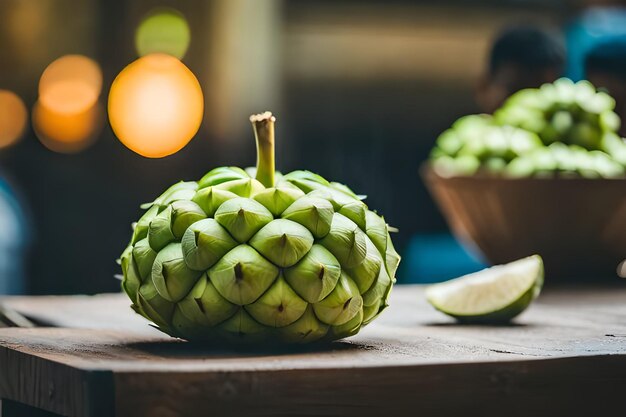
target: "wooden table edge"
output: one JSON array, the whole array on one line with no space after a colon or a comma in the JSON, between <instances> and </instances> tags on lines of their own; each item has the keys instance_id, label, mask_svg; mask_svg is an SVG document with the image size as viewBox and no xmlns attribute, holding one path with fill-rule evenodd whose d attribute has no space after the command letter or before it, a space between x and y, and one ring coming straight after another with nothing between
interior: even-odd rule
<instances>
[{"instance_id":1,"label":"wooden table edge","mask_svg":"<svg viewBox=\"0 0 626 417\"><path fill-rule=\"evenodd\" d=\"M621 397L608 395L626 389L626 355L611 354L466 362L434 363L384 366L380 365L338 368L249 369L210 371L148 371L144 370L122 371L100 370L72 366L46 357L28 354L0 345L0 397L63 415L98 417L152 415L137 412L144 406L148 409L158 403L158 398L177 398L180 406L200 400L184 389L187 384L199 384L204 388L201 400L210 402L223 415L245 415L253 407L272 407L278 415L290 415L299 401L306 401L310 391L298 396L298 391L293 392L293 386L300 384L328 393L336 389L341 395L320 395L321 403L341 411L342 415L368 415L375 410L377 414L385 410L401 414L407 410L415 410L426 404L429 410L437 405L424 398L424 393L437 396L436 392L447 392L449 402L453 402L468 391L508 397L532 398L544 391L553 391L553 405L573 400L564 387L586 391L586 401L598 403L611 409ZM261 385L277 398L289 398L287 402L278 402L258 392ZM369 406L367 413L354 404L355 397ZM377 402L369 403L367 392L377 391ZM165 405L169 411L177 408L171 402ZM375 381L364 385L364 381Z\"/></svg>"}]
</instances>

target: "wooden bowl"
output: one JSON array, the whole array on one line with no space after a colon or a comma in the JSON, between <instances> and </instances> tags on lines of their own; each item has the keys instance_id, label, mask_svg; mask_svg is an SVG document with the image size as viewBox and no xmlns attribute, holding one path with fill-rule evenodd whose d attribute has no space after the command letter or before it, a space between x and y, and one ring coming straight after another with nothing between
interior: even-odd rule
<instances>
[{"instance_id":1,"label":"wooden bowl","mask_svg":"<svg viewBox=\"0 0 626 417\"><path fill-rule=\"evenodd\" d=\"M484 175L461 177L442 177L426 164L422 170L422 175L430 191L443 213L455 236L471 250L477 251L488 261L494 264L505 263L538 252L544 259L546 268L547 280L598 279L605 276L616 279L616 267L626 255L626 179L544 178L507 179Z\"/></svg>"}]
</instances>

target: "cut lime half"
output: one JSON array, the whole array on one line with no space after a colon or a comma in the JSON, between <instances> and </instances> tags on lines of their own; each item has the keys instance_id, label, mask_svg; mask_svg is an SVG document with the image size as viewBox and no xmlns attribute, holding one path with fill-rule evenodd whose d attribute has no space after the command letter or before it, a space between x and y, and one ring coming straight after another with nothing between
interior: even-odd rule
<instances>
[{"instance_id":1,"label":"cut lime half","mask_svg":"<svg viewBox=\"0 0 626 417\"><path fill-rule=\"evenodd\" d=\"M538 254L503 265L499 265L449 281L433 285L426 289L426 298L434 307L444 313L464 322L474 322L493 323L509 321L526 309L529 305L539 294L543 284L544 275L543 260Z\"/></svg>"}]
</instances>

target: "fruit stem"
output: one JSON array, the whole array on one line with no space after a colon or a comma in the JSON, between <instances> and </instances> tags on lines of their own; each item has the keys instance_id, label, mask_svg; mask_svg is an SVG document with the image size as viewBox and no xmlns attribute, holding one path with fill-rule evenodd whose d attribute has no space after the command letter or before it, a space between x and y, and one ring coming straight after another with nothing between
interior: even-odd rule
<instances>
[{"instance_id":1,"label":"fruit stem","mask_svg":"<svg viewBox=\"0 0 626 417\"><path fill-rule=\"evenodd\" d=\"M250 118L254 131L257 147L257 162L256 179L262 183L267 188L274 186L275 163L274 130L275 117L268 110L265 113L253 115Z\"/></svg>"}]
</instances>

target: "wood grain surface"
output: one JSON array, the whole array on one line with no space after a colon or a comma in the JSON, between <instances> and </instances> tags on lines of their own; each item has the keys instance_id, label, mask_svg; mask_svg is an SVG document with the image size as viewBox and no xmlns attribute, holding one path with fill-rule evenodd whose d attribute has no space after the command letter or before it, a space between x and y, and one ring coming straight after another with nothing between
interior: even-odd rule
<instances>
[{"instance_id":1,"label":"wood grain surface","mask_svg":"<svg viewBox=\"0 0 626 417\"><path fill-rule=\"evenodd\" d=\"M0 300L3 306L16 311L41 324L56 326L25 329L0 329L0 398L16 401L63 415L82 416L295 416L446 415L517 416L602 415L616 410L626 416L626 406L620 396L626 389L626 286L601 289L563 289L546 292L511 326L476 326L458 325L426 304L420 286L397 286L392 296L391 307L357 336L322 347L281 350L231 350L203 345L196 345L164 336L131 311L123 294L69 297L17 297Z\"/></svg>"}]
</instances>

